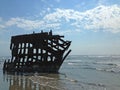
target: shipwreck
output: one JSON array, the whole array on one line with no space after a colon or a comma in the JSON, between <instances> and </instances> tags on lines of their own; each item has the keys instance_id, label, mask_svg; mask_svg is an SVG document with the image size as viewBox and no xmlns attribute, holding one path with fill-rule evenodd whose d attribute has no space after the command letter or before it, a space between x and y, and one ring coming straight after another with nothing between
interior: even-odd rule
<instances>
[{"instance_id":1,"label":"shipwreck","mask_svg":"<svg viewBox=\"0 0 120 90\"><path fill-rule=\"evenodd\" d=\"M68 50L69 46L71 45L71 41L67 41L63 40L64 36L57 35L53 35L51 29L50 32L45 32L41 31L40 33L35 33L22 35L12 36L11 39L11 43L10 47L11 53L11 59L7 60L6 59L3 66L3 70L9 72L34 72L51 73L57 73L59 70L63 62L69 54L71 51L72 50Z\"/></svg>"}]
</instances>

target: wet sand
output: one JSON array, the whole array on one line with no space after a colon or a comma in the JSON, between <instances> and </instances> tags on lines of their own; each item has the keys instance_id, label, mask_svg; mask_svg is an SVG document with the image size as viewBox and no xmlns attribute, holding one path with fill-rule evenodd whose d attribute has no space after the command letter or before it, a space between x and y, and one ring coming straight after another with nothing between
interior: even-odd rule
<instances>
[{"instance_id":1,"label":"wet sand","mask_svg":"<svg viewBox=\"0 0 120 90\"><path fill-rule=\"evenodd\" d=\"M9 74L7 73L3 74L2 67L2 61L0 65L1 66L0 71L0 90L120 90L120 65L119 67L120 61L120 57L115 58L107 57L86 57L88 58L81 56L74 56L70 57L69 57L63 64L59 72L59 74L32 73L25 73L21 75L15 74Z\"/></svg>"}]
</instances>

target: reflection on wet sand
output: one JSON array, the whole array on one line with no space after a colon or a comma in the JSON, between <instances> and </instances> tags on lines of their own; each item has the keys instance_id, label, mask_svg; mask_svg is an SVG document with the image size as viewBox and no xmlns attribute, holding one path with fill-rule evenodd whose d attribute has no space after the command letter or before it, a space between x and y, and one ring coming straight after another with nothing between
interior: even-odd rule
<instances>
[{"instance_id":1,"label":"reflection on wet sand","mask_svg":"<svg viewBox=\"0 0 120 90\"><path fill-rule=\"evenodd\" d=\"M61 88L61 85L59 80L59 76L58 74L52 75L51 74L41 75L33 74L35 75L14 75L4 74L5 79L9 84L9 90L63 90L63 88Z\"/></svg>"}]
</instances>

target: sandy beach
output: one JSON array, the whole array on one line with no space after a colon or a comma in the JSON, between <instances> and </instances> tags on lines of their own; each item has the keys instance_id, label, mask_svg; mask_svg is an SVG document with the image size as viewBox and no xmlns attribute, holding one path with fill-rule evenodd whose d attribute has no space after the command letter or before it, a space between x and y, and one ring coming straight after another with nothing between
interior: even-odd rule
<instances>
[{"instance_id":1,"label":"sandy beach","mask_svg":"<svg viewBox=\"0 0 120 90\"><path fill-rule=\"evenodd\" d=\"M16 73L16 74L12 75L14 74L3 73L2 69L3 59L8 58L6 57L1 57L0 60L0 82L0 90L119 90L120 88L120 56L100 56L76 55L72 55L68 57L63 64L58 74L36 73L25 73L21 75Z\"/></svg>"}]
</instances>

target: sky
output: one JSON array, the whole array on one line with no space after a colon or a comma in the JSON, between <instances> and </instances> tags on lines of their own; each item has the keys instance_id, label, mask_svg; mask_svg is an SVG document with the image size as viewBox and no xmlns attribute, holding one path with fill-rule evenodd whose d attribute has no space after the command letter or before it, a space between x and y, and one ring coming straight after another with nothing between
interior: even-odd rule
<instances>
[{"instance_id":1,"label":"sky","mask_svg":"<svg viewBox=\"0 0 120 90\"><path fill-rule=\"evenodd\" d=\"M0 56L6 56L11 55L10 48L9 50L11 36L22 34L28 34L33 33L33 31L37 33L41 31L41 30L45 31L49 31L52 30L53 34L57 34L64 35L66 40L71 40L72 42L71 46L70 47L72 50L71 54L74 55L120 55L120 0L0 0Z\"/></svg>"}]
</instances>

